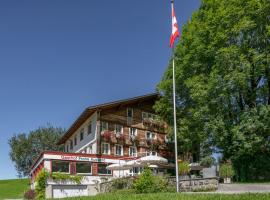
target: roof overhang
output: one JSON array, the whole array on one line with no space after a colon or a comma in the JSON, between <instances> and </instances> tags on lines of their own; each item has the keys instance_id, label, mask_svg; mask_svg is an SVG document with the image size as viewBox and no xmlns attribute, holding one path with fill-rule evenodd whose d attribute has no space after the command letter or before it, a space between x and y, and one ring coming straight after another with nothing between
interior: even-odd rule
<instances>
[{"instance_id":1,"label":"roof overhang","mask_svg":"<svg viewBox=\"0 0 270 200\"><path fill-rule=\"evenodd\" d=\"M74 133L91 115L97 111L105 110L106 109L110 109L116 107L122 106L134 103L138 103L142 101L154 99L156 99L160 96L159 95L158 93L153 93L147 95L139 96L127 99L116 101L108 103L102 104L97 105L86 108L77 119L60 139L57 144L60 145L65 143Z\"/></svg>"}]
</instances>

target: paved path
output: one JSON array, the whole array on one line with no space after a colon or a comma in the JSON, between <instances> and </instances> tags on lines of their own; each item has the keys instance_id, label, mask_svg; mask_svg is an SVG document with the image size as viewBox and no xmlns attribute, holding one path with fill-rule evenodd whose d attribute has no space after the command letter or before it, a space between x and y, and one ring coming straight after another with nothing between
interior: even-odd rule
<instances>
[{"instance_id":1,"label":"paved path","mask_svg":"<svg viewBox=\"0 0 270 200\"><path fill-rule=\"evenodd\" d=\"M220 183L219 188L215 193L226 193L230 194L241 193L270 193L270 184L221 184Z\"/></svg>"}]
</instances>

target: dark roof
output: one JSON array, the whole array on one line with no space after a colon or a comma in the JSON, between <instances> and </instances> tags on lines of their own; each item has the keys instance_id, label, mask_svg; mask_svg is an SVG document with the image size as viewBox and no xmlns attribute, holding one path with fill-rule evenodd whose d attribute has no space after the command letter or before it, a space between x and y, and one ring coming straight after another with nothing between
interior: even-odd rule
<instances>
[{"instance_id":1,"label":"dark roof","mask_svg":"<svg viewBox=\"0 0 270 200\"><path fill-rule=\"evenodd\" d=\"M97 105L86 108L76 120L66 132L58 142L57 144L62 144L71 136L95 111L100 110L108 109L122 105L126 104L135 103L142 100L154 99L158 97L160 95L157 93L153 93L145 95L116 101L102 104Z\"/></svg>"}]
</instances>

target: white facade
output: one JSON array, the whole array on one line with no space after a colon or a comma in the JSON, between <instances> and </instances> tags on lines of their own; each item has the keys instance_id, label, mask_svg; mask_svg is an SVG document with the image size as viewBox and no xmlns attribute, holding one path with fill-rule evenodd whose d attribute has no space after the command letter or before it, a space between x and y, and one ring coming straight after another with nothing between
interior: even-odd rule
<instances>
[{"instance_id":1,"label":"white facade","mask_svg":"<svg viewBox=\"0 0 270 200\"><path fill-rule=\"evenodd\" d=\"M65 145L65 151L69 152L80 153L96 154L97 150L96 138L97 136L97 112L96 112L90 116L76 131L66 142ZM91 132L89 132L89 126L91 123ZM81 141L81 133L83 133L83 138ZM73 147L72 149L71 147L71 142ZM77 143L76 145L75 143L75 139ZM76 137L77 139L74 138Z\"/></svg>"}]
</instances>

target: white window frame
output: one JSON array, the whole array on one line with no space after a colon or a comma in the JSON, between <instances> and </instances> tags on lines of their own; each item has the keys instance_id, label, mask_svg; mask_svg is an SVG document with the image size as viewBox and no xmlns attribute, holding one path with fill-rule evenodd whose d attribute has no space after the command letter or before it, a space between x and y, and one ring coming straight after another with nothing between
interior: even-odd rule
<instances>
[{"instance_id":1,"label":"white window frame","mask_svg":"<svg viewBox=\"0 0 270 200\"><path fill-rule=\"evenodd\" d=\"M137 151L137 147L135 146L130 146L129 149L129 156L132 157L137 157L138 152ZM135 155L132 155L131 152L131 148L135 149Z\"/></svg>"},{"instance_id":2,"label":"white window frame","mask_svg":"<svg viewBox=\"0 0 270 200\"><path fill-rule=\"evenodd\" d=\"M121 126L121 131L119 133L123 134L123 125L117 124L115 124L115 131L114 129L115 134L118 133L116 129L117 126Z\"/></svg>"},{"instance_id":3,"label":"white window frame","mask_svg":"<svg viewBox=\"0 0 270 200\"><path fill-rule=\"evenodd\" d=\"M146 112L142 112L142 119L148 119L148 113ZM146 117L143 116L146 115Z\"/></svg>"},{"instance_id":4,"label":"white window frame","mask_svg":"<svg viewBox=\"0 0 270 200\"><path fill-rule=\"evenodd\" d=\"M137 128L131 127L129 129L129 136L133 135L137 136ZM131 134L131 129L135 129L135 133L133 134Z\"/></svg>"},{"instance_id":5,"label":"white window frame","mask_svg":"<svg viewBox=\"0 0 270 200\"><path fill-rule=\"evenodd\" d=\"M123 156L123 145L116 144L115 147L115 155L118 156ZM119 147L121 147L121 154L120 155L118 154L117 153L116 149L117 145Z\"/></svg>"},{"instance_id":6,"label":"white window frame","mask_svg":"<svg viewBox=\"0 0 270 200\"><path fill-rule=\"evenodd\" d=\"M129 170L129 175L131 175L132 176L141 174L143 171L143 167L131 167L133 168ZM134 173L134 169L137 168L138 168L138 173Z\"/></svg>"},{"instance_id":7,"label":"white window frame","mask_svg":"<svg viewBox=\"0 0 270 200\"><path fill-rule=\"evenodd\" d=\"M87 154L92 154L93 152L93 145L88 145L86 149L87 149L86 153L87 151Z\"/></svg>"},{"instance_id":8,"label":"white window frame","mask_svg":"<svg viewBox=\"0 0 270 200\"><path fill-rule=\"evenodd\" d=\"M101 132L108 131L108 122L102 121L101 122L100 130L101 128L100 132L101 130ZM105 123L106 125L106 129L104 130L102 130L103 125L101 124Z\"/></svg>"},{"instance_id":9,"label":"white window frame","mask_svg":"<svg viewBox=\"0 0 270 200\"><path fill-rule=\"evenodd\" d=\"M157 156L158 155L156 151L147 151L146 155L149 156Z\"/></svg>"},{"instance_id":10,"label":"white window frame","mask_svg":"<svg viewBox=\"0 0 270 200\"><path fill-rule=\"evenodd\" d=\"M50 170L53 174L53 161L60 162L67 162L69 164L69 168L68 172L57 172L55 173L67 174L71 174L71 165L69 161L57 160L51 160L51 170Z\"/></svg>"},{"instance_id":11,"label":"white window frame","mask_svg":"<svg viewBox=\"0 0 270 200\"><path fill-rule=\"evenodd\" d=\"M157 134L153 132L149 131L146 131L145 139L146 138L148 140L156 140L157 138ZM149 139L147 135L147 134L150 133L151 137ZM153 138L153 136L154 136L154 137Z\"/></svg>"},{"instance_id":12,"label":"white window frame","mask_svg":"<svg viewBox=\"0 0 270 200\"><path fill-rule=\"evenodd\" d=\"M109 176L107 175L113 175L113 170L107 170L111 172L110 174L106 174L98 173L98 175L104 176L105 175ZM106 164L104 163L100 163L102 162L98 163L99 164ZM108 165L107 164L107 166L108 166Z\"/></svg>"},{"instance_id":13,"label":"white window frame","mask_svg":"<svg viewBox=\"0 0 270 200\"><path fill-rule=\"evenodd\" d=\"M150 119L155 120L157 117L157 115L152 113L146 112L143 111L142 114L142 119ZM146 117L143 117L144 114Z\"/></svg>"},{"instance_id":14,"label":"white window frame","mask_svg":"<svg viewBox=\"0 0 270 200\"><path fill-rule=\"evenodd\" d=\"M93 171L92 164L93 163L90 163L91 167L91 173L77 173L77 165L76 168L76 174L81 175L92 175L92 169ZM75 165L78 163L85 163L83 162L76 162Z\"/></svg>"},{"instance_id":15,"label":"white window frame","mask_svg":"<svg viewBox=\"0 0 270 200\"><path fill-rule=\"evenodd\" d=\"M110 144L108 143L101 143L102 147L101 145L102 153L104 155L110 155ZM104 153L104 145L108 145L108 153Z\"/></svg>"}]
</instances>

